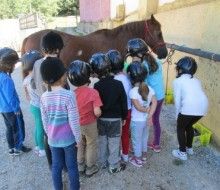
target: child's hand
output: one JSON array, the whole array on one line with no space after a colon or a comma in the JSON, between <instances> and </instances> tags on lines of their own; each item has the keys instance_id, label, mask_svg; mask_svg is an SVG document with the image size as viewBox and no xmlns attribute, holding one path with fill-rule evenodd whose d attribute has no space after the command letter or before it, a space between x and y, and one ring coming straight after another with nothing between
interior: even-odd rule
<instances>
[{"instance_id":1,"label":"child's hand","mask_svg":"<svg viewBox=\"0 0 220 190\"><path fill-rule=\"evenodd\" d=\"M126 124L126 120L123 120L122 122L122 126L124 126Z\"/></svg>"},{"instance_id":2,"label":"child's hand","mask_svg":"<svg viewBox=\"0 0 220 190\"><path fill-rule=\"evenodd\" d=\"M150 107L146 108L146 113L149 113L150 111Z\"/></svg>"},{"instance_id":3,"label":"child's hand","mask_svg":"<svg viewBox=\"0 0 220 190\"><path fill-rule=\"evenodd\" d=\"M20 111L16 112L13 113L16 115L20 115Z\"/></svg>"},{"instance_id":4,"label":"child's hand","mask_svg":"<svg viewBox=\"0 0 220 190\"><path fill-rule=\"evenodd\" d=\"M102 113L100 107L95 107L94 109L94 113L97 118L101 116Z\"/></svg>"}]
</instances>

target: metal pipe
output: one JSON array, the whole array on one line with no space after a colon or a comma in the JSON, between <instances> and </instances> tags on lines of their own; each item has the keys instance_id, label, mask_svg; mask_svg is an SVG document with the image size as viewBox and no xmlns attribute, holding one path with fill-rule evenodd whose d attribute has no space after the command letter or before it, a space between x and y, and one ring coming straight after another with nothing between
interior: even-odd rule
<instances>
[{"instance_id":1,"label":"metal pipe","mask_svg":"<svg viewBox=\"0 0 220 190\"><path fill-rule=\"evenodd\" d=\"M180 46L175 44L166 43L167 48L173 49L178 51L187 53L201 57L215 61L216 61L220 62L220 54L212 53L213 52L204 51L200 49L195 49L184 46Z\"/></svg>"}]
</instances>

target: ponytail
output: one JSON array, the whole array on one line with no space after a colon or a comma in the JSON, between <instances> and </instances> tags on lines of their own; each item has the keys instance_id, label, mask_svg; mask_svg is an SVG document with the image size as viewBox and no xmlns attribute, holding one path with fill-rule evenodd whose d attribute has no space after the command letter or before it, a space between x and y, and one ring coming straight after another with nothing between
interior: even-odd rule
<instances>
[{"instance_id":1,"label":"ponytail","mask_svg":"<svg viewBox=\"0 0 220 190\"><path fill-rule=\"evenodd\" d=\"M144 57L145 60L147 61L149 69L149 74L151 74L157 71L158 69L158 64L157 64L155 59L150 53L146 53Z\"/></svg>"},{"instance_id":2,"label":"ponytail","mask_svg":"<svg viewBox=\"0 0 220 190\"><path fill-rule=\"evenodd\" d=\"M149 89L147 85L143 82L141 82L139 87L138 91L144 101L147 101L147 98L149 93Z\"/></svg>"}]
</instances>

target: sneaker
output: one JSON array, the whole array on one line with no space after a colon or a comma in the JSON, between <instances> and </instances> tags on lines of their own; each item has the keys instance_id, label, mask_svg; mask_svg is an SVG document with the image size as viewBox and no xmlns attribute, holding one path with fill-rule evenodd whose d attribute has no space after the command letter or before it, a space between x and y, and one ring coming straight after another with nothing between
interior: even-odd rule
<instances>
[{"instance_id":1,"label":"sneaker","mask_svg":"<svg viewBox=\"0 0 220 190\"><path fill-rule=\"evenodd\" d=\"M162 150L161 149L160 145L148 144L148 147L154 151L154 152L158 153Z\"/></svg>"},{"instance_id":2,"label":"sneaker","mask_svg":"<svg viewBox=\"0 0 220 190\"><path fill-rule=\"evenodd\" d=\"M144 165L147 161L147 155L145 151L142 155L142 156L141 160Z\"/></svg>"},{"instance_id":3,"label":"sneaker","mask_svg":"<svg viewBox=\"0 0 220 190\"><path fill-rule=\"evenodd\" d=\"M109 173L111 173L111 174L120 172L122 170L121 166L115 168L110 166L109 167Z\"/></svg>"},{"instance_id":4,"label":"sneaker","mask_svg":"<svg viewBox=\"0 0 220 190\"><path fill-rule=\"evenodd\" d=\"M12 155L17 156L18 156L22 154L22 151L17 149L14 149L14 154Z\"/></svg>"},{"instance_id":5,"label":"sneaker","mask_svg":"<svg viewBox=\"0 0 220 190\"><path fill-rule=\"evenodd\" d=\"M45 150L39 150L38 155L39 157L43 157L47 155L46 154Z\"/></svg>"},{"instance_id":6,"label":"sneaker","mask_svg":"<svg viewBox=\"0 0 220 190\"><path fill-rule=\"evenodd\" d=\"M194 153L193 148L186 148L186 153L190 155L193 155Z\"/></svg>"},{"instance_id":7,"label":"sneaker","mask_svg":"<svg viewBox=\"0 0 220 190\"><path fill-rule=\"evenodd\" d=\"M78 163L78 170L80 174L84 174L86 169L86 166L84 162L80 163Z\"/></svg>"},{"instance_id":8,"label":"sneaker","mask_svg":"<svg viewBox=\"0 0 220 190\"><path fill-rule=\"evenodd\" d=\"M37 155L38 154L40 149L37 145L34 149L34 151Z\"/></svg>"},{"instance_id":9,"label":"sneaker","mask_svg":"<svg viewBox=\"0 0 220 190\"><path fill-rule=\"evenodd\" d=\"M182 152L178 149L174 150L173 149L172 154L173 156L181 160L185 160L183 161L187 160L187 156L186 152Z\"/></svg>"},{"instance_id":10,"label":"sneaker","mask_svg":"<svg viewBox=\"0 0 220 190\"><path fill-rule=\"evenodd\" d=\"M87 177L90 177L99 171L99 170L98 166L94 165L90 167L87 167L85 173Z\"/></svg>"},{"instance_id":11,"label":"sneaker","mask_svg":"<svg viewBox=\"0 0 220 190\"><path fill-rule=\"evenodd\" d=\"M23 145L21 148L21 151L25 153L29 152L33 149L27 147Z\"/></svg>"},{"instance_id":12,"label":"sneaker","mask_svg":"<svg viewBox=\"0 0 220 190\"><path fill-rule=\"evenodd\" d=\"M9 149L8 153L10 154L8 155L14 155L14 149L12 148L13 149Z\"/></svg>"},{"instance_id":13,"label":"sneaker","mask_svg":"<svg viewBox=\"0 0 220 190\"><path fill-rule=\"evenodd\" d=\"M142 167L143 166L143 162L139 159L134 156L128 161L131 163L131 164L137 167Z\"/></svg>"},{"instance_id":14,"label":"sneaker","mask_svg":"<svg viewBox=\"0 0 220 190\"><path fill-rule=\"evenodd\" d=\"M102 169L106 169L108 166L108 162L107 161L103 163L100 163L100 168Z\"/></svg>"},{"instance_id":15,"label":"sneaker","mask_svg":"<svg viewBox=\"0 0 220 190\"><path fill-rule=\"evenodd\" d=\"M129 160L129 159L128 155L122 154L121 156L123 161L126 162L130 161Z\"/></svg>"}]
</instances>

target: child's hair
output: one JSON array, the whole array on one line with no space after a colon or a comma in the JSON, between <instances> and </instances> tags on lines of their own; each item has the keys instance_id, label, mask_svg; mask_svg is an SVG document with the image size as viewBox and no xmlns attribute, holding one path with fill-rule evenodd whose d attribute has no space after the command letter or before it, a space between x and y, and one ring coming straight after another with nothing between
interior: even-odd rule
<instances>
[{"instance_id":1,"label":"child's hair","mask_svg":"<svg viewBox=\"0 0 220 190\"><path fill-rule=\"evenodd\" d=\"M64 47L64 43L62 38L60 34L59 34L55 32L51 31L49 32L44 36L43 36L41 44L42 48L42 51L43 49L44 53L49 54L54 54L58 53L58 55L60 54L56 51L59 50L59 51Z\"/></svg>"},{"instance_id":2,"label":"child's hair","mask_svg":"<svg viewBox=\"0 0 220 190\"><path fill-rule=\"evenodd\" d=\"M147 98L149 93L149 89L147 85L143 82L140 82L140 84L138 90L139 93L144 101L147 101Z\"/></svg>"},{"instance_id":3,"label":"child's hair","mask_svg":"<svg viewBox=\"0 0 220 190\"><path fill-rule=\"evenodd\" d=\"M36 60L37 62L37 60L42 58L43 56L39 51L35 50L31 50L27 52L21 57L22 66L23 74L24 77L28 75L28 72L33 70L33 67Z\"/></svg>"},{"instance_id":4,"label":"child's hair","mask_svg":"<svg viewBox=\"0 0 220 190\"><path fill-rule=\"evenodd\" d=\"M48 84L48 90L49 90L51 85L52 85L56 82L60 80L62 76L66 73L66 70L62 62L59 58L53 57L47 57L42 63L40 69L43 81Z\"/></svg>"},{"instance_id":5,"label":"child's hair","mask_svg":"<svg viewBox=\"0 0 220 190\"><path fill-rule=\"evenodd\" d=\"M144 53L143 56L143 60L146 60L148 65L149 70L148 73L151 74L157 71L158 67L158 64L157 64L155 59L151 54L147 52L148 53Z\"/></svg>"},{"instance_id":6,"label":"child's hair","mask_svg":"<svg viewBox=\"0 0 220 190\"><path fill-rule=\"evenodd\" d=\"M19 59L18 55L16 51L10 48L6 47L0 49L0 71L6 72L10 74L11 73L12 73L14 65L19 61Z\"/></svg>"}]
</instances>

